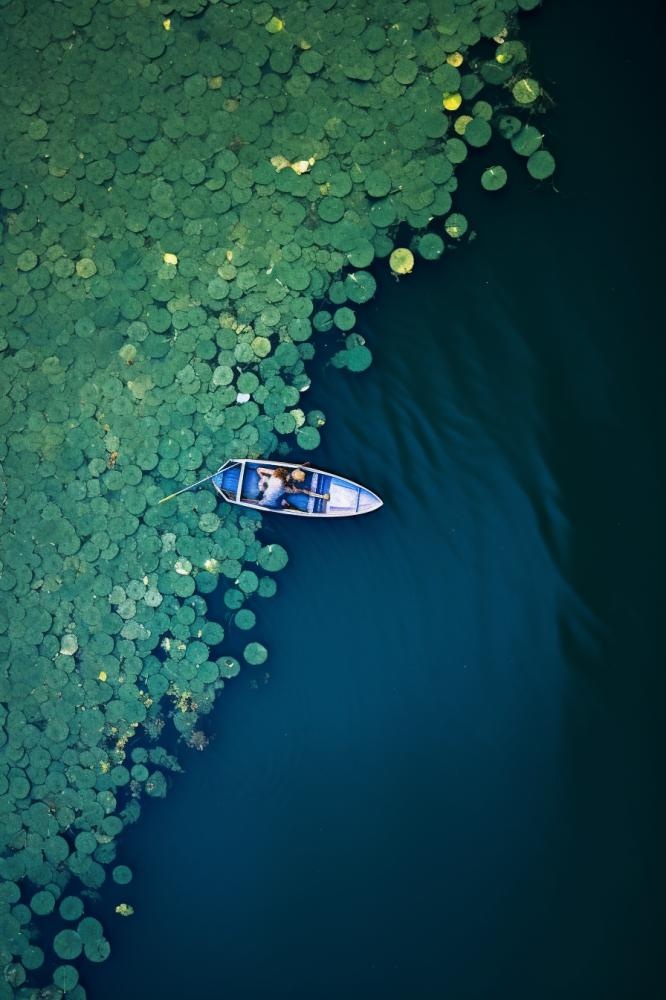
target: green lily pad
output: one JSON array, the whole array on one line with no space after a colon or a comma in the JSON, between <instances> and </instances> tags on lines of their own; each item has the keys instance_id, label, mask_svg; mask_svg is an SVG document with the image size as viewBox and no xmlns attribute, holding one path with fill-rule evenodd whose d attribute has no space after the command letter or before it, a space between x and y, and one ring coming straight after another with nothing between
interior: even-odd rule
<instances>
[{"instance_id":1,"label":"green lily pad","mask_svg":"<svg viewBox=\"0 0 666 1000\"><path fill-rule=\"evenodd\" d=\"M428 233L419 239L417 245L418 252L425 260L437 260L441 255L444 250L444 241L436 233Z\"/></svg>"},{"instance_id":2,"label":"green lily pad","mask_svg":"<svg viewBox=\"0 0 666 1000\"><path fill-rule=\"evenodd\" d=\"M320 443L320 433L316 428L308 426L303 426L296 432L296 440L299 447L304 450L312 450L317 448Z\"/></svg>"},{"instance_id":3,"label":"green lily pad","mask_svg":"<svg viewBox=\"0 0 666 1000\"><path fill-rule=\"evenodd\" d=\"M90 941L86 941L84 945L84 953L86 958L91 962L100 963L104 961L109 957L111 949L108 940L102 937Z\"/></svg>"},{"instance_id":4,"label":"green lily pad","mask_svg":"<svg viewBox=\"0 0 666 1000\"><path fill-rule=\"evenodd\" d=\"M320 72L324 65L324 58L317 50L311 49L302 53L299 59L299 63L304 72L314 75Z\"/></svg>"},{"instance_id":5,"label":"green lily pad","mask_svg":"<svg viewBox=\"0 0 666 1000\"><path fill-rule=\"evenodd\" d=\"M538 180L542 180L548 178L554 173L556 164L553 156L547 150L538 150L531 155L527 162L527 167L528 171L532 177Z\"/></svg>"},{"instance_id":6,"label":"green lily pad","mask_svg":"<svg viewBox=\"0 0 666 1000\"><path fill-rule=\"evenodd\" d=\"M372 243L368 240L362 239L358 239L353 248L347 252L347 259L352 266L359 268L367 267L372 263L375 253Z\"/></svg>"},{"instance_id":7,"label":"green lily pad","mask_svg":"<svg viewBox=\"0 0 666 1000\"><path fill-rule=\"evenodd\" d=\"M451 138L446 141L444 148L445 154L450 163L455 164L460 164L465 160L468 154L468 150L466 145L461 139L455 138Z\"/></svg>"},{"instance_id":8,"label":"green lily pad","mask_svg":"<svg viewBox=\"0 0 666 1000\"><path fill-rule=\"evenodd\" d=\"M18 256L16 265L19 271L29 271L36 267L38 263L38 256L31 250L25 250Z\"/></svg>"},{"instance_id":9,"label":"green lily pad","mask_svg":"<svg viewBox=\"0 0 666 1000\"><path fill-rule=\"evenodd\" d=\"M468 221L465 216L459 213L451 213L445 221L444 227L447 234L454 239L458 239L465 235L468 229Z\"/></svg>"},{"instance_id":10,"label":"green lily pad","mask_svg":"<svg viewBox=\"0 0 666 1000\"><path fill-rule=\"evenodd\" d=\"M256 617L253 611L244 607L236 613L234 617L234 622L237 627L242 630L248 630L253 628L256 623Z\"/></svg>"},{"instance_id":11,"label":"green lily pad","mask_svg":"<svg viewBox=\"0 0 666 1000\"><path fill-rule=\"evenodd\" d=\"M252 642L245 647L243 655L247 663L251 665L260 665L267 661L268 655L268 651L263 645L257 642Z\"/></svg>"},{"instance_id":12,"label":"green lily pad","mask_svg":"<svg viewBox=\"0 0 666 1000\"><path fill-rule=\"evenodd\" d=\"M30 944L23 952L21 957L23 966L30 971L40 969L44 962L44 954L41 948Z\"/></svg>"},{"instance_id":13,"label":"green lily pad","mask_svg":"<svg viewBox=\"0 0 666 1000\"><path fill-rule=\"evenodd\" d=\"M481 183L484 189L490 191L498 190L504 187L507 181L507 173L504 167L500 165L496 165L488 168L483 172L481 179Z\"/></svg>"},{"instance_id":14,"label":"green lily pad","mask_svg":"<svg viewBox=\"0 0 666 1000\"><path fill-rule=\"evenodd\" d=\"M511 137L511 145L513 150L520 155L529 157L539 149L543 140L543 136L538 129L531 125L526 125Z\"/></svg>"},{"instance_id":15,"label":"green lily pad","mask_svg":"<svg viewBox=\"0 0 666 1000\"><path fill-rule=\"evenodd\" d=\"M367 369L370 365L372 361L372 355L370 350L364 345L356 345L345 352L346 356L346 367L352 372L359 373Z\"/></svg>"},{"instance_id":16,"label":"green lily pad","mask_svg":"<svg viewBox=\"0 0 666 1000\"><path fill-rule=\"evenodd\" d=\"M374 277L366 271L356 271L347 275L344 282L344 290L349 301L359 304L367 302L374 296L377 286Z\"/></svg>"},{"instance_id":17,"label":"green lily pad","mask_svg":"<svg viewBox=\"0 0 666 1000\"><path fill-rule=\"evenodd\" d=\"M53 947L56 954L59 958L67 960L76 959L81 953L83 949L83 943L80 936L76 931L70 929L66 929L57 933L53 942Z\"/></svg>"},{"instance_id":18,"label":"green lily pad","mask_svg":"<svg viewBox=\"0 0 666 1000\"><path fill-rule=\"evenodd\" d=\"M482 117L474 117L466 126L464 134L465 141L470 145L477 148L487 145L492 136L492 130L488 121Z\"/></svg>"},{"instance_id":19,"label":"green lily pad","mask_svg":"<svg viewBox=\"0 0 666 1000\"><path fill-rule=\"evenodd\" d=\"M273 543L261 549L257 558L258 564L267 571L276 572L282 569L287 565L288 559L288 555L285 549L277 543Z\"/></svg>"},{"instance_id":20,"label":"green lily pad","mask_svg":"<svg viewBox=\"0 0 666 1000\"><path fill-rule=\"evenodd\" d=\"M343 331L348 331L354 328L356 318L354 312L347 307L341 307L334 312L333 321L337 328Z\"/></svg>"},{"instance_id":21,"label":"green lily pad","mask_svg":"<svg viewBox=\"0 0 666 1000\"><path fill-rule=\"evenodd\" d=\"M501 115L498 120L497 125L500 135L504 138L510 140L522 130L523 124L517 117L509 115Z\"/></svg>"},{"instance_id":22,"label":"green lily pad","mask_svg":"<svg viewBox=\"0 0 666 1000\"><path fill-rule=\"evenodd\" d=\"M371 171L366 177L365 186L368 194L374 198L382 198L389 194L392 184L390 177L385 171L379 169Z\"/></svg>"},{"instance_id":23,"label":"green lily pad","mask_svg":"<svg viewBox=\"0 0 666 1000\"><path fill-rule=\"evenodd\" d=\"M120 865L114 868L112 872L112 877L114 882L119 885L126 885L130 883L132 879L132 871L128 866Z\"/></svg>"},{"instance_id":24,"label":"green lily pad","mask_svg":"<svg viewBox=\"0 0 666 1000\"><path fill-rule=\"evenodd\" d=\"M331 196L326 196L320 200L318 207L318 212L320 216L325 222L334 223L340 220L344 213L344 204L341 199Z\"/></svg>"},{"instance_id":25,"label":"green lily pad","mask_svg":"<svg viewBox=\"0 0 666 1000\"><path fill-rule=\"evenodd\" d=\"M516 102L522 105L528 105L534 103L539 97L541 93L541 89L537 81L532 78L526 77L517 81L513 86L512 93Z\"/></svg>"},{"instance_id":26,"label":"green lily pad","mask_svg":"<svg viewBox=\"0 0 666 1000\"><path fill-rule=\"evenodd\" d=\"M55 904L55 897L50 891L43 890L34 894L30 902L30 906L34 913L41 916L49 914L54 910Z\"/></svg>"},{"instance_id":27,"label":"green lily pad","mask_svg":"<svg viewBox=\"0 0 666 1000\"><path fill-rule=\"evenodd\" d=\"M240 665L236 659L232 657L226 657L218 661L218 666L221 676L228 679L237 676L240 671Z\"/></svg>"},{"instance_id":28,"label":"green lily pad","mask_svg":"<svg viewBox=\"0 0 666 1000\"><path fill-rule=\"evenodd\" d=\"M97 273L97 267L93 259L84 257L80 259L76 262L76 272L78 276L85 279L90 278Z\"/></svg>"},{"instance_id":29,"label":"green lily pad","mask_svg":"<svg viewBox=\"0 0 666 1000\"><path fill-rule=\"evenodd\" d=\"M156 306L151 305L145 311L144 317L146 322L150 329L156 333L163 333L167 331L171 325L171 315L166 309Z\"/></svg>"},{"instance_id":30,"label":"green lily pad","mask_svg":"<svg viewBox=\"0 0 666 1000\"><path fill-rule=\"evenodd\" d=\"M68 965L62 965L55 968L53 972L53 981L56 986L65 993L72 992L77 985L79 980L79 975L77 970L74 966Z\"/></svg>"}]
</instances>

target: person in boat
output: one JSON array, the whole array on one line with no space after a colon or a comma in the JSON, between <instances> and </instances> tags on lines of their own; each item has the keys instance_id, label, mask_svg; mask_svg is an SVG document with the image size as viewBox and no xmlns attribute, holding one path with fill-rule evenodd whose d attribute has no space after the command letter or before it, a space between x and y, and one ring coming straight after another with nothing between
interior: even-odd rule
<instances>
[{"instance_id":1,"label":"person in boat","mask_svg":"<svg viewBox=\"0 0 666 1000\"><path fill-rule=\"evenodd\" d=\"M329 500L329 494L320 494L297 485L304 482L306 473L301 469L289 470L283 467L271 468L271 469L259 467L257 471L259 478L259 505L272 508L285 507L296 509L289 502L286 496L300 493L307 496Z\"/></svg>"}]
</instances>

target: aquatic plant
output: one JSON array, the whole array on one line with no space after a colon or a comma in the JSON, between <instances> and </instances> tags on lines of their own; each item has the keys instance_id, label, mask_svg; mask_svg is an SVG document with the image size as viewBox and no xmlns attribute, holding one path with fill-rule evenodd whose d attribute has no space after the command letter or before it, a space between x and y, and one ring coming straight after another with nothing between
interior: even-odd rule
<instances>
[{"instance_id":1,"label":"aquatic plant","mask_svg":"<svg viewBox=\"0 0 666 1000\"><path fill-rule=\"evenodd\" d=\"M468 222L465 216L460 213L451 213L445 221L444 227L447 234L454 239L458 239L465 235L468 229Z\"/></svg>"},{"instance_id":2,"label":"aquatic plant","mask_svg":"<svg viewBox=\"0 0 666 1000\"><path fill-rule=\"evenodd\" d=\"M534 122L544 96L516 34L515 13L536 6L534 0L446 4L328 0L320 4L177 0L157 4L5 0L0 48L6 83L0 95L3 144L0 150L0 427L0 515L4 519L0 551L0 742L1 762L0 957L8 990L22 990L26 981L82 998L75 960L103 961L110 951L101 923L85 915L84 900L110 879L127 886L132 871L116 861L122 830L138 818L142 798L163 797L179 762L157 743L167 721L195 749L206 742L201 721L242 664L225 650L225 627L210 620L207 599L219 586L230 614L229 631L244 642L261 617L247 602L272 596L288 557L282 546L262 543L260 516L218 506L212 492L200 491L158 507L158 498L211 470L224 458L317 449L326 416L305 406L309 365L324 332L336 339L331 364L357 374L370 367L373 352L356 328L359 311L376 293L371 266L403 275L440 255L468 232L467 220L454 209L459 169L476 168L484 187L494 191L507 180L504 166L488 166L486 146L498 133L535 179L550 178L555 165ZM266 663L269 650L256 639L244 644L242 658L250 667Z\"/></svg>"},{"instance_id":3,"label":"aquatic plant","mask_svg":"<svg viewBox=\"0 0 666 1000\"><path fill-rule=\"evenodd\" d=\"M481 179L481 183L485 190L492 191L501 189L506 184L507 178L507 171L500 165L489 167L483 172Z\"/></svg>"},{"instance_id":4,"label":"aquatic plant","mask_svg":"<svg viewBox=\"0 0 666 1000\"><path fill-rule=\"evenodd\" d=\"M413 270L414 264L414 257L411 251L406 248L398 248L391 252L390 261L390 266L392 271L397 275L409 274Z\"/></svg>"},{"instance_id":5,"label":"aquatic plant","mask_svg":"<svg viewBox=\"0 0 666 1000\"><path fill-rule=\"evenodd\" d=\"M538 150L529 156L527 163L527 167L528 171L532 177L538 180L543 180L550 176L554 173L555 167L554 157L547 150Z\"/></svg>"}]
</instances>

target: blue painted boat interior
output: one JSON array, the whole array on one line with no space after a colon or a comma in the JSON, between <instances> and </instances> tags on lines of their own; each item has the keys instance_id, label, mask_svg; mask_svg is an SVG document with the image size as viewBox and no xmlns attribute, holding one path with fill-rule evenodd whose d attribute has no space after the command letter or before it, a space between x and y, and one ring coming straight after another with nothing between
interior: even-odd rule
<instances>
[{"instance_id":1,"label":"blue painted boat interior","mask_svg":"<svg viewBox=\"0 0 666 1000\"><path fill-rule=\"evenodd\" d=\"M377 506L377 498L372 492L341 477L331 475L325 472L304 468L305 477L299 488L321 496L288 491L284 495L291 508L304 513L334 516L343 513L359 513ZM263 466L270 467L270 463L260 460L245 463L240 497L242 501L258 504L262 498L259 470ZM213 480L216 487L225 493L227 499L235 500L243 465L235 464L214 475ZM330 495L330 500L323 499L323 495ZM289 509L281 508L287 514Z\"/></svg>"},{"instance_id":2,"label":"blue painted boat interior","mask_svg":"<svg viewBox=\"0 0 666 1000\"><path fill-rule=\"evenodd\" d=\"M241 499L246 500L257 500L260 498L259 483L259 476L257 470L258 466L252 466L248 464L245 469Z\"/></svg>"},{"instance_id":3,"label":"blue painted boat interior","mask_svg":"<svg viewBox=\"0 0 666 1000\"><path fill-rule=\"evenodd\" d=\"M213 479L216 486L235 497L238 485L241 469L241 464L235 464L215 475Z\"/></svg>"},{"instance_id":4,"label":"blue painted boat interior","mask_svg":"<svg viewBox=\"0 0 666 1000\"><path fill-rule=\"evenodd\" d=\"M259 501L261 495L258 470L261 466L261 462L251 463L247 462L245 468L241 498L245 501ZM297 493L287 495L290 505L303 512L307 511L311 513L326 513L326 501ZM326 493L330 491L331 484L335 477L305 469L306 475L301 487L318 493ZM342 480L335 480L342 483Z\"/></svg>"}]
</instances>

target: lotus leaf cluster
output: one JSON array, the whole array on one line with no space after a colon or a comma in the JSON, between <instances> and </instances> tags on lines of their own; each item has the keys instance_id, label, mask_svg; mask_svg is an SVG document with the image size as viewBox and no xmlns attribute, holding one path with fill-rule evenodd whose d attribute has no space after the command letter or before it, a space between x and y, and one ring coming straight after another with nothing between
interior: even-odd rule
<instances>
[{"instance_id":1,"label":"lotus leaf cluster","mask_svg":"<svg viewBox=\"0 0 666 1000\"><path fill-rule=\"evenodd\" d=\"M495 191L507 180L494 137L539 181L556 169L535 121L545 97L516 35L518 11L534 8L538 0L495 0L404 3L400 0L288 0L280 9L256 0L170 0L160 4L122 0L3 0L0 51L2 64L0 174L0 654L0 961L3 994L85 997L75 962L103 962L110 950L101 922L86 913L86 901L110 883L127 887L133 874L118 858L121 833L139 817L143 800L163 797L180 762L160 744L164 726L173 726L191 747L206 745L201 723L228 679L267 660L267 646L247 635L260 625L259 600L276 594L275 574L288 564L285 548L262 539L260 515L217 504L213 491L197 491L158 507L157 499L213 471L224 459L316 450L326 416L306 405L314 350L330 340L332 365L360 374L372 363L372 350L356 326L382 272L402 275L438 258L467 232L468 222L454 207L460 166ZM212 619L208 603L218 590L229 614L223 625Z\"/></svg>"}]
</instances>

